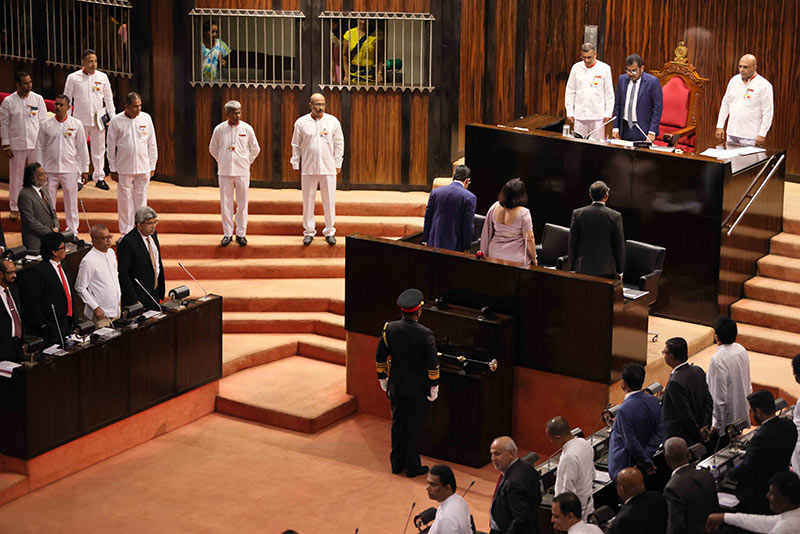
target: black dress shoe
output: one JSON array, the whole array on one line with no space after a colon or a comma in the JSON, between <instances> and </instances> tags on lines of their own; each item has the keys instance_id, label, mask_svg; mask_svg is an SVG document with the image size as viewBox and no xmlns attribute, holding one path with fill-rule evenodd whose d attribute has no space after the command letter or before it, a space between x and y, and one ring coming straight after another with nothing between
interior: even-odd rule
<instances>
[{"instance_id":1,"label":"black dress shoe","mask_svg":"<svg viewBox=\"0 0 800 534\"><path fill-rule=\"evenodd\" d=\"M401 474L404 469L405 468L394 468L393 466L392 470L392 474Z\"/></svg>"},{"instance_id":2,"label":"black dress shoe","mask_svg":"<svg viewBox=\"0 0 800 534\"><path fill-rule=\"evenodd\" d=\"M224 236L221 241L221 246L224 247L228 246L232 241L232 237L230 236Z\"/></svg>"},{"instance_id":3,"label":"black dress shoe","mask_svg":"<svg viewBox=\"0 0 800 534\"><path fill-rule=\"evenodd\" d=\"M77 190L80 191L82 190L84 184L79 180L77 184Z\"/></svg>"},{"instance_id":4,"label":"black dress shoe","mask_svg":"<svg viewBox=\"0 0 800 534\"><path fill-rule=\"evenodd\" d=\"M248 243L246 237L244 236L237 236L236 238L236 242L241 246L247 246Z\"/></svg>"},{"instance_id":5,"label":"black dress shoe","mask_svg":"<svg viewBox=\"0 0 800 534\"><path fill-rule=\"evenodd\" d=\"M326 236L325 239L326 242L331 246L335 245L336 244L336 240L334 236Z\"/></svg>"},{"instance_id":6,"label":"black dress shoe","mask_svg":"<svg viewBox=\"0 0 800 534\"><path fill-rule=\"evenodd\" d=\"M313 240L313 236L305 236L303 240L303 245L306 246L310 245L311 244Z\"/></svg>"},{"instance_id":7,"label":"black dress shoe","mask_svg":"<svg viewBox=\"0 0 800 534\"><path fill-rule=\"evenodd\" d=\"M427 474L429 470L429 466L421 466L417 468L408 469L406 475L409 478L413 478L422 475Z\"/></svg>"},{"instance_id":8,"label":"black dress shoe","mask_svg":"<svg viewBox=\"0 0 800 534\"><path fill-rule=\"evenodd\" d=\"M95 187L108 191L110 188L108 184L103 180L99 180L95 183Z\"/></svg>"}]
</instances>

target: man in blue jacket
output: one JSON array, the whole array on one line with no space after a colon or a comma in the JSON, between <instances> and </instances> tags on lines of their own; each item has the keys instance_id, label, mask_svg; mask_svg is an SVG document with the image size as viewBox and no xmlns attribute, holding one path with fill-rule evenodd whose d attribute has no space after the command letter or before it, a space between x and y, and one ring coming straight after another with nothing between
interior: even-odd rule
<instances>
[{"instance_id":1,"label":"man in blue jacket","mask_svg":"<svg viewBox=\"0 0 800 534\"><path fill-rule=\"evenodd\" d=\"M659 133L659 126L662 113L662 90L658 79L644 71L643 59L638 54L631 54L626 59L626 73L619 77L615 98L614 113L615 119L612 132L612 138L633 141L640 141L645 140L645 133L648 140L653 141Z\"/></svg>"},{"instance_id":2,"label":"man in blue jacket","mask_svg":"<svg viewBox=\"0 0 800 534\"><path fill-rule=\"evenodd\" d=\"M664 435L661 416L661 408L659 400L646 392L642 391L645 375L644 367L636 363L628 363L622 369L622 388L626 394L613 423L610 439L609 450L608 470L611 480L616 480L618 472L627 467L638 467L645 472L654 473L653 456L663 440Z\"/></svg>"},{"instance_id":3,"label":"man in blue jacket","mask_svg":"<svg viewBox=\"0 0 800 534\"><path fill-rule=\"evenodd\" d=\"M431 192L426 209L422 242L432 247L452 250L461 252L469 250L472 242L476 204L476 196L467 190L470 183L471 171L466 165L456 167L453 178L453 182L449 185L435 189Z\"/></svg>"}]
</instances>

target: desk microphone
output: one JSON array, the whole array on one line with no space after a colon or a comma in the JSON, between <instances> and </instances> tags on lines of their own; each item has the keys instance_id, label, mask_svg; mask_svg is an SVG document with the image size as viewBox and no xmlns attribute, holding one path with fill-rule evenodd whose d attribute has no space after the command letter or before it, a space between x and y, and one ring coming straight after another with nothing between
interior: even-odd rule
<instances>
[{"instance_id":1,"label":"desk microphone","mask_svg":"<svg viewBox=\"0 0 800 534\"><path fill-rule=\"evenodd\" d=\"M79 200L86 224L87 224L87 231L89 231L90 233L91 227L84 205L84 204L82 199L79 199Z\"/></svg>"},{"instance_id":2,"label":"desk microphone","mask_svg":"<svg viewBox=\"0 0 800 534\"><path fill-rule=\"evenodd\" d=\"M638 130L642 133L644 137L644 141L650 144L654 143L651 141L650 140L645 132L639 127L638 122L634 122L633 124L635 125Z\"/></svg>"},{"instance_id":3,"label":"desk microphone","mask_svg":"<svg viewBox=\"0 0 800 534\"><path fill-rule=\"evenodd\" d=\"M202 298L203 300L207 298L208 297L208 293L207 291L199 281L183 266L181 262L178 262L179 267L191 277L193 281L195 281L198 285L204 291L204 295Z\"/></svg>"},{"instance_id":4,"label":"desk microphone","mask_svg":"<svg viewBox=\"0 0 800 534\"><path fill-rule=\"evenodd\" d=\"M618 117L614 116L597 128L582 136L579 138L588 139L594 133L602 129L617 118ZM576 133L575 135L581 135Z\"/></svg>"},{"instance_id":5,"label":"desk microphone","mask_svg":"<svg viewBox=\"0 0 800 534\"><path fill-rule=\"evenodd\" d=\"M54 317L57 330L59 334L59 338L62 350L65 350L65 344L60 327L60 326L56 312L53 304L51 302L51 309Z\"/></svg>"},{"instance_id":6,"label":"desk microphone","mask_svg":"<svg viewBox=\"0 0 800 534\"><path fill-rule=\"evenodd\" d=\"M469 484L467 488L462 495L462 499L464 497L473 486L475 484L475 480L472 480L470 484Z\"/></svg>"},{"instance_id":7,"label":"desk microphone","mask_svg":"<svg viewBox=\"0 0 800 534\"><path fill-rule=\"evenodd\" d=\"M134 280L143 290L150 300L154 302L158 307L161 313L163 313L163 309L159 302L155 300L152 296L144 287L139 281L136 277Z\"/></svg>"},{"instance_id":8,"label":"desk microphone","mask_svg":"<svg viewBox=\"0 0 800 534\"><path fill-rule=\"evenodd\" d=\"M405 534L414 509L416 504L416 502L412 502L412 505L410 510L409 513L406 524L404 529L403 534Z\"/></svg>"}]
</instances>

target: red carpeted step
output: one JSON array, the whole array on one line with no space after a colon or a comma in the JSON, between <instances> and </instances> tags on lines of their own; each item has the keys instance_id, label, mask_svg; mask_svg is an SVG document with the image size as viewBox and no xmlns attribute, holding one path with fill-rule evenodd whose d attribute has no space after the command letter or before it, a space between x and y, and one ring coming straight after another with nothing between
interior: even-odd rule
<instances>
[{"instance_id":1,"label":"red carpeted step","mask_svg":"<svg viewBox=\"0 0 800 534\"><path fill-rule=\"evenodd\" d=\"M343 316L325 312L224 312L223 316L223 333L313 333L339 339L345 339L344 320Z\"/></svg>"},{"instance_id":2,"label":"red carpeted step","mask_svg":"<svg viewBox=\"0 0 800 534\"><path fill-rule=\"evenodd\" d=\"M0 506L28 493L28 476L22 474L10 472L0 472Z\"/></svg>"},{"instance_id":3,"label":"red carpeted step","mask_svg":"<svg viewBox=\"0 0 800 534\"><path fill-rule=\"evenodd\" d=\"M800 261L796 258L771 254L761 258L758 262L758 271L761 276L783 280L796 282L800 282Z\"/></svg>"},{"instance_id":4,"label":"red carpeted step","mask_svg":"<svg viewBox=\"0 0 800 534\"><path fill-rule=\"evenodd\" d=\"M795 234L800 234L800 217L791 217L784 214L783 227L784 232Z\"/></svg>"},{"instance_id":5,"label":"red carpeted step","mask_svg":"<svg viewBox=\"0 0 800 534\"><path fill-rule=\"evenodd\" d=\"M742 299L731 305L731 316L735 321L792 332L800 333L800 308L749 299Z\"/></svg>"},{"instance_id":6,"label":"red carpeted step","mask_svg":"<svg viewBox=\"0 0 800 534\"><path fill-rule=\"evenodd\" d=\"M800 283L758 276L747 281L744 286L745 296L751 299L778 304L794 307L797 309L797 314L800 315Z\"/></svg>"},{"instance_id":7,"label":"red carpeted step","mask_svg":"<svg viewBox=\"0 0 800 534\"><path fill-rule=\"evenodd\" d=\"M323 238L315 238L310 246L302 246L303 236L266 236L256 235L248 236L248 246L242 247L234 243L224 248L220 246L220 236L207 234L200 235L188 234L159 234L164 259L169 259L254 258L343 258L345 254L345 240L343 236L337 238L337 245L331 246L326 243Z\"/></svg>"},{"instance_id":8,"label":"red carpeted step","mask_svg":"<svg viewBox=\"0 0 800 534\"><path fill-rule=\"evenodd\" d=\"M797 259L800 259L800 233L790 233L784 232L772 238L770 244L770 254L785 256Z\"/></svg>"},{"instance_id":9,"label":"red carpeted step","mask_svg":"<svg viewBox=\"0 0 800 534\"><path fill-rule=\"evenodd\" d=\"M800 334L756 325L739 323L738 328L738 334L737 341L749 350L788 358L792 357L800 352Z\"/></svg>"},{"instance_id":10,"label":"red carpeted step","mask_svg":"<svg viewBox=\"0 0 800 534\"><path fill-rule=\"evenodd\" d=\"M309 278L344 278L345 270L345 258L265 258L229 259L221 259L189 259L185 260L167 259L163 260L165 275L168 280L184 279L188 276L178 265L179 261L199 280L223 278L228 279Z\"/></svg>"},{"instance_id":11,"label":"red carpeted step","mask_svg":"<svg viewBox=\"0 0 800 534\"><path fill-rule=\"evenodd\" d=\"M301 357L290 357L279 361L245 370L220 380L220 389L216 406L218 412L256 422L308 433L314 433L355 412L357 407L356 398L345 393L345 367Z\"/></svg>"},{"instance_id":12,"label":"red carpeted step","mask_svg":"<svg viewBox=\"0 0 800 534\"><path fill-rule=\"evenodd\" d=\"M238 371L276 361L293 355L297 355L341 365L346 365L346 344L344 340L336 339L315 334L248 334L223 334L223 376L228 376Z\"/></svg>"}]
</instances>

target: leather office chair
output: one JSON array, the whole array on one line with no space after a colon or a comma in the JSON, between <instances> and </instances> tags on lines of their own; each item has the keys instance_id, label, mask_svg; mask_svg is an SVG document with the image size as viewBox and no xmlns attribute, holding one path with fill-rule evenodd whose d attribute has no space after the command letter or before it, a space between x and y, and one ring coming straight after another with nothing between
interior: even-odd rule
<instances>
[{"instance_id":1,"label":"leather office chair","mask_svg":"<svg viewBox=\"0 0 800 534\"><path fill-rule=\"evenodd\" d=\"M569 228L548 223L545 224L540 243L536 245L538 265L542 267L554 267L558 269L562 269L569 253Z\"/></svg>"},{"instance_id":2,"label":"leather office chair","mask_svg":"<svg viewBox=\"0 0 800 534\"><path fill-rule=\"evenodd\" d=\"M482 231L486 218L484 215L474 214L474 227L471 245L469 252L474 253L478 251L480 247L480 240Z\"/></svg>"},{"instance_id":3,"label":"leather office chair","mask_svg":"<svg viewBox=\"0 0 800 534\"><path fill-rule=\"evenodd\" d=\"M649 310L657 299L659 283L665 257L666 248L631 240L626 240L625 270L623 277L623 288L650 292L644 298ZM648 334L654 343L657 339L659 333L649 331Z\"/></svg>"}]
</instances>

